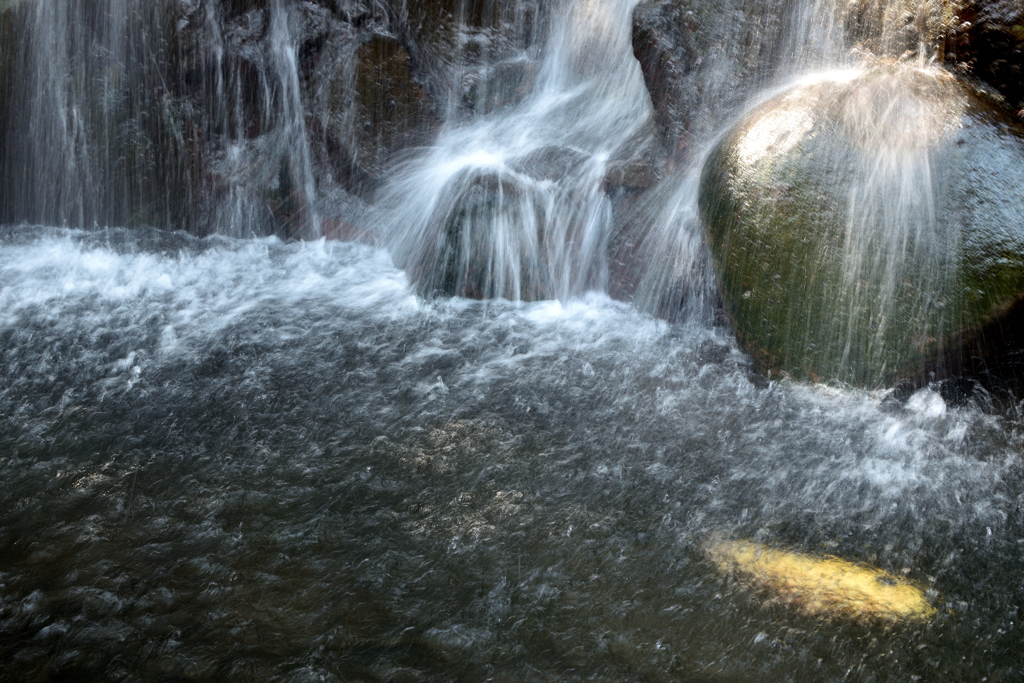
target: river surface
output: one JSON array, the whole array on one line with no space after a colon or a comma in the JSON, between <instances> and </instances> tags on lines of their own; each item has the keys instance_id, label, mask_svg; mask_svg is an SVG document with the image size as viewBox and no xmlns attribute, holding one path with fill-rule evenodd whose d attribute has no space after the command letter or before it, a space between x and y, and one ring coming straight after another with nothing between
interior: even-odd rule
<instances>
[{"instance_id":1,"label":"river surface","mask_svg":"<svg viewBox=\"0 0 1024 683\"><path fill-rule=\"evenodd\" d=\"M75 231L24 226L0 230L0 654L2 680L573 681L1016 681L1024 678L1020 607L1024 599L1024 448L1018 411L988 409L984 394L955 407L927 388L901 403L880 394L763 381L726 330L700 323L670 325L596 292L559 302L513 303L419 298L385 251L347 243L207 238L144 230ZM926 585L939 614L925 623L885 625L805 616L719 574L702 548L710 537L738 537L871 564Z\"/></svg>"}]
</instances>

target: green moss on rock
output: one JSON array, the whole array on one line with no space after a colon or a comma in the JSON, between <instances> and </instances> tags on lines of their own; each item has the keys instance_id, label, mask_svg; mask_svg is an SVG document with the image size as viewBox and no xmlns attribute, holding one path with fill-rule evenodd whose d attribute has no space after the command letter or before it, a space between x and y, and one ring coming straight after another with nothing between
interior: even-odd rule
<instances>
[{"instance_id":1,"label":"green moss on rock","mask_svg":"<svg viewBox=\"0 0 1024 683\"><path fill-rule=\"evenodd\" d=\"M799 86L747 115L712 151L701 178L700 205L723 298L739 339L765 374L878 388L906 378L917 382L963 364L962 340L994 322L1024 295L1024 129L944 71L885 66L857 74L850 73Z\"/></svg>"}]
</instances>

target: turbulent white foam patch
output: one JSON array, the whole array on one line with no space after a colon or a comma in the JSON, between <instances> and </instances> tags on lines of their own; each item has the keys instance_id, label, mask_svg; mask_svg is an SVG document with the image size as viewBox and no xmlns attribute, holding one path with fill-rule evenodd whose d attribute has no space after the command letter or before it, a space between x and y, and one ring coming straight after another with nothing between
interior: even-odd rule
<instances>
[{"instance_id":1,"label":"turbulent white foam patch","mask_svg":"<svg viewBox=\"0 0 1024 683\"><path fill-rule=\"evenodd\" d=\"M321 241L285 246L275 238L241 241L213 237L205 243L194 241L201 249L182 248L175 253L149 252L132 248L117 249L83 233L59 231L26 243L7 245L0 253L0 324L13 327L26 312L42 308L56 319L62 316L95 317L97 324L114 309L131 308L137 314L148 308L159 309L169 315L163 336L170 347L189 337L202 337L222 329L265 303L294 303L323 300L355 310L372 310L389 317L416 311L420 305L410 292L404 274L393 267L386 252L361 246Z\"/></svg>"}]
</instances>

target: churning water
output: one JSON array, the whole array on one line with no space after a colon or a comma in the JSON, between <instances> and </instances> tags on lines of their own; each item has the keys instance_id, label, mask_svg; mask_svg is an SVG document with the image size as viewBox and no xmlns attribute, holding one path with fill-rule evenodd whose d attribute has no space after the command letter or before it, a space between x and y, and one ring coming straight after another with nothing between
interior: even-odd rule
<instances>
[{"instance_id":1,"label":"churning water","mask_svg":"<svg viewBox=\"0 0 1024 683\"><path fill-rule=\"evenodd\" d=\"M649 107L627 40L631 3L589 0L563 6L553 24L578 29L554 34L533 95L519 107L443 128L437 146L397 170L375 215L384 248L339 242L192 236L146 229L71 230L25 226L0 229L0 678L7 680L678 681L1010 681L1024 678L1019 608L1024 600L1024 443L1019 408L989 409L984 392L956 407L926 387L902 402L874 393L764 381L727 331L696 312L673 324L644 313L667 288L698 299L709 283L696 214L693 168L655 193L646 252L662 258L642 276L635 305L606 297L609 205L600 183L617 152L643 138ZM862 623L800 614L723 576L702 548L714 537L745 538L871 564L924 585L939 613L926 623ZM275 0L271 31L282 144L312 225L318 210L297 93L287 18ZM422 296L424 291L541 299L527 302ZM62 186L54 215L89 211ZM74 121L57 122L53 110L40 119L71 135ZM247 216L240 199L232 227ZM867 183L863 199L883 190Z\"/></svg>"},{"instance_id":2,"label":"churning water","mask_svg":"<svg viewBox=\"0 0 1024 683\"><path fill-rule=\"evenodd\" d=\"M949 409L937 394L923 389L902 405L871 394L763 382L724 332L704 326L671 326L597 294L571 301L524 304L418 299L384 251L343 243L288 244L121 230L88 233L22 227L4 231L0 256L2 362L0 627L5 679L45 680L59 673L75 678L438 680L969 680L988 675L1020 676L1020 567L1024 557L1020 425L969 406ZM925 624L883 627L814 619L773 606L718 575L700 547L712 535L751 537L874 563L929 586L940 615Z\"/></svg>"}]
</instances>

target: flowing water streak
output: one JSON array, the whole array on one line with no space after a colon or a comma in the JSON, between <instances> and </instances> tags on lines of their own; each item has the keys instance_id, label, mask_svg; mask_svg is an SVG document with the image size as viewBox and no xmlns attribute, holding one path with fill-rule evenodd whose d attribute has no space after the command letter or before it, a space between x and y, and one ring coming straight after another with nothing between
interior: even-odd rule
<instances>
[{"instance_id":1,"label":"flowing water streak","mask_svg":"<svg viewBox=\"0 0 1024 683\"><path fill-rule=\"evenodd\" d=\"M609 162L621 154L629 155L646 142L651 106L630 47L630 16L636 0L587 0L565 4L556 11L534 92L520 105L484 114L465 123L449 123L430 152L398 169L385 193L383 219L390 226L388 238L398 263L429 293L465 294L514 299L565 298L592 289L606 290L608 280L606 251L610 228L610 203L601 185Z\"/></svg>"},{"instance_id":2,"label":"flowing water streak","mask_svg":"<svg viewBox=\"0 0 1024 683\"><path fill-rule=\"evenodd\" d=\"M14 82L1 162L11 187L5 188L0 220L87 227L98 225L155 225L242 236L267 233L276 226L263 190L274 187L274 200L290 219L283 229L290 237L319 238L319 207L300 81L293 7L287 1L273 0L266 14L217 0L196 3L146 2L139 0L68 1L20 0L2 8L16 29L25 31L13 55ZM234 53L227 50L228 39L236 43Z\"/></svg>"},{"instance_id":3,"label":"flowing water streak","mask_svg":"<svg viewBox=\"0 0 1024 683\"><path fill-rule=\"evenodd\" d=\"M911 320L927 321L936 309L940 317L952 315L956 302L938 299L934 293L948 291L947 280L955 275L959 243L956 230L942 230L936 209L938 188L933 180L932 155L949 135L957 103L936 102L905 78L896 76L874 80L868 78L845 98L842 117L846 134L853 140L859 152L855 166L846 177L849 183L843 265L843 287L848 319L852 325L868 319L872 334L866 354L878 368L885 363L885 338L894 333L892 311L906 305ZM918 333L921 346L940 340L949 321L941 321ZM851 353L851 346L860 335L853 327L847 330L844 357ZM943 75L921 68L919 78L939 80Z\"/></svg>"},{"instance_id":4,"label":"flowing water streak","mask_svg":"<svg viewBox=\"0 0 1024 683\"><path fill-rule=\"evenodd\" d=\"M27 105L24 135L12 139L12 155L21 167L21 172L9 174L15 185L9 193L21 210L31 206L41 211L40 219L53 224L89 225L97 220L103 181L110 181L110 153L118 131L112 130L119 102L127 29L128 0L103 0L99 2L36 2L24 9L28 14L28 32L18 71L27 75L18 87L26 90L21 102ZM105 149L92 149L93 132L99 130Z\"/></svg>"},{"instance_id":5,"label":"flowing water streak","mask_svg":"<svg viewBox=\"0 0 1024 683\"><path fill-rule=\"evenodd\" d=\"M887 78L868 79L844 98L840 136L845 136L859 150L851 169L836 176L849 184L845 213L846 233L842 247L842 305L847 323L844 357L848 357L861 332L853 327L867 322L871 332L865 356L881 369L886 361L886 335L891 335L897 306L904 306L911 319L927 320L935 308L947 319L955 302L940 301L932 293L948 290L944 283L954 274L958 247L955 230L939 230L931 160L936 147L948 137L950 121L958 103L939 102L925 89L911 87L911 80L896 73ZM842 5L826 0L797 3L787 72L824 71L844 66L864 67L876 57L908 58L916 52L916 64L924 79L942 79L942 75L926 67L941 56L941 43L935 41L951 18L951 4L942 0L869 0ZM944 319L916 340L923 348L936 341L949 321ZM844 47L851 38L859 39L854 50ZM911 263L924 266L910 271Z\"/></svg>"},{"instance_id":6,"label":"flowing water streak","mask_svg":"<svg viewBox=\"0 0 1024 683\"><path fill-rule=\"evenodd\" d=\"M272 0L270 7L270 43L271 61L277 76L279 89L280 141L284 158L281 176L282 192L294 206L294 220L300 224L289 228L289 233L297 237L312 239L320 236L320 225L315 178L313 173L309 143L305 122L305 109L302 101L297 62L297 48L291 36L288 13L281 0Z\"/></svg>"}]
</instances>

